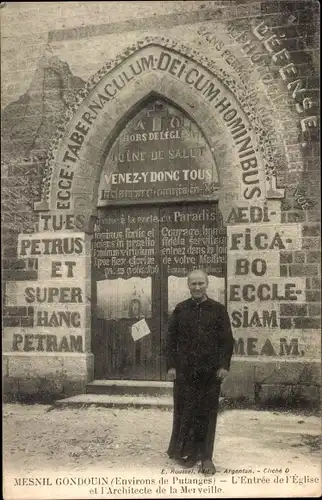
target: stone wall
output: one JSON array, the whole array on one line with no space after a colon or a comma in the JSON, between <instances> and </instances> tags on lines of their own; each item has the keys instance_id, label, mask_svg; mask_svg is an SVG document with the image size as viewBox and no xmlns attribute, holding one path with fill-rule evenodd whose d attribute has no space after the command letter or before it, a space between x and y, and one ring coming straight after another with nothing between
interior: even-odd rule
<instances>
[{"instance_id":1,"label":"stone wall","mask_svg":"<svg viewBox=\"0 0 322 500\"><path fill-rule=\"evenodd\" d=\"M223 185L221 205L228 228L228 248L227 299L237 341L230 385L224 390L231 397L277 396L319 400L319 362L321 307L320 255L319 92L319 48L318 35L319 3L310 1L222 2L178 2L156 2L26 3L4 3L2 10L2 148L1 159L2 193L2 263L5 390L17 394L43 392L65 394L81 391L92 376L93 360L90 351L89 303L84 303L82 333L86 347L80 352L34 352L27 339L27 349L14 348L14 335L36 335L34 324L35 307L23 300L23 291L30 283L43 282L43 273L48 263L34 255L20 255L19 242L24 234L35 240L44 230L42 215L48 213L34 208L55 195L52 180L58 172L57 156L67 142L71 120L84 112L86 100L113 70L145 47L162 47L194 62L222 82L231 90L252 124L261 164L259 171L266 192L257 206L268 207L270 216L265 222L249 212L249 204L239 196L238 178L241 167L220 123L228 101L231 109L237 109L231 97L213 109L193 84L186 88L170 76L158 90L186 108L204 129L222 167L221 177ZM67 213L82 222L73 224L71 231L79 231L86 242L95 210L95 191L87 182L80 183L85 174L78 173L80 181L73 196L87 197L91 202ZM262 284L278 287L275 299L268 307L258 297L252 304L247 297L253 288L238 292L240 282L256 287ZM111 105L116 118L122 116L135 91L122 99L121 95ZM264 227L271 249L254 245L254 238ZM153 92L155 84L152 76L140 80L139 88ZM113 130L111 106L103 122ZM286 284L293 284L294 295L285 298ZM261 309L266 312L266 321L253 315ZM49 205L49 214L60 214ZM257 259L254 273L251 263ZM245 241L248 233L253 243ZM99 175L93 164L93 175ZM98 128L95 141L99 143ZM90 270L90 259L85 264Z\"/></svg>"}]
</instances>

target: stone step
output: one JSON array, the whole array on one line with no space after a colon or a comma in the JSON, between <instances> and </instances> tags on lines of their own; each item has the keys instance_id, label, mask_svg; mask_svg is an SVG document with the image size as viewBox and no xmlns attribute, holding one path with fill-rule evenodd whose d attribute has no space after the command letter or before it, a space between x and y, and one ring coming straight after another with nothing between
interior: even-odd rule
<instances>
[{"instance_id":1,"label":"stone step","mask_svg":"<svg viewBox=\"0 0 322 500\"><path fill-rule=\"evenodd\" d=\"M66 408L79 408L93 405L97 407L124 408L155 408L167 410L172 409L173 405L172 397L168 396L154 397L131 395L119 395L97 394L82 394L60 400L56 400L53 405L53 407Z\"/></svg>"},{"instance_id":2,"label":"stone step","mask_svg":"<svg viewBox=\"0 0 322 500\"><path fill-rule=\"evenodd\" d=\"M150 396L158 397L159 396L172 396L173 383L169 381L152 381L130 380L95 380L87 384L86 389L87 394L123 395Z\"/></svg>"}]
</instances>

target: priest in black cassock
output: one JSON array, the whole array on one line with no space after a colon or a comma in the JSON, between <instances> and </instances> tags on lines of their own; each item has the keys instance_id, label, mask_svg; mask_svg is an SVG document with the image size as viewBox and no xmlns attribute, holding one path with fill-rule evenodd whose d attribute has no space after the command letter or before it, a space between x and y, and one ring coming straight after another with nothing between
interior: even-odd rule
<instances>
[{"instance_id":1,"label":"priest in black cassock","mask_svg":"<svg viewBox=\"0 0 322 500\"><path fill-rule=\"evenodd\" d=\"M188 287L191 294L190 298L178 304L175 308L169 323L167 343L167 365L169 377L174 380L173 393L174 402L173 425L171 438L167 453L169 457L186 467L192 467L201 460L201 470L206 474L214 474L216 470L212 460L221 383L228 374L233 350L233 339L229 316L225 307L207 296L208 277L202 270L195 270L188 274Z\"/></svg>"}]
</instances>

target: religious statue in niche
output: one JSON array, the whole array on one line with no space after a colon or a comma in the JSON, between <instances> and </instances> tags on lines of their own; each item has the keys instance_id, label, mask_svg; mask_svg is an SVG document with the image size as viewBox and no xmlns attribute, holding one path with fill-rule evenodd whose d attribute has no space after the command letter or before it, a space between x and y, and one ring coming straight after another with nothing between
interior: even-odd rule
<instances>
[{"instance_id":1,"label":"religious statue in niche","mask_svg":"<svg viewBox=\"0 0 322 500\"><path fill-rule=\"evenodd\" d=\"M129 307L129 317L132 318L136 318L138 319L144 317L142 310L141 302L139 298L134 297L133 299L132 297Z\"/></svg>"},{"instance_id":2,"label":"religious statue in niche","mask_svg":"<svg viewBox=\"0 0 322 500\"><path fill-rule=\"evenodd\" d=\"M106 319L121 319L151 317L152 313L151 301L152 285L150 277L145 278L135 277L126 280L122 278L114 280L103 280L97 282L97 311L98 317Z\"/></svg>"}]
</instances>

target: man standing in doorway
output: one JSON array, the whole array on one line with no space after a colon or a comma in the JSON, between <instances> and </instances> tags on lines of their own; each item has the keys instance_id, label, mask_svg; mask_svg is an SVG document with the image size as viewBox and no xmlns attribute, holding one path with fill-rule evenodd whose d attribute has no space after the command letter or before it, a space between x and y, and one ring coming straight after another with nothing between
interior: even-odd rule
<instances>
[{"instance_id":1,"label":"man standing in doorway","mask_svg":"<svg viewBox=\"0 0 322 500\"><path fill-rule=\"evenodd\" d=\"M192 467L201 459L202 472L210 474L215 474L216 470L212 460L221 383L228 374L233 350L233 339L229 317L225 307L207 296L208 276L202 270L194 270L188 274L188 287L191 294L190 298L178 304L175 308L169 323L167 345L167 365L169 377L174 380L173 394L174 402L173 425L171 439L167 453L170 458L174 459L183 466Z\"/></svg>"}]
</instances>

